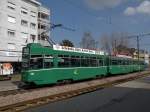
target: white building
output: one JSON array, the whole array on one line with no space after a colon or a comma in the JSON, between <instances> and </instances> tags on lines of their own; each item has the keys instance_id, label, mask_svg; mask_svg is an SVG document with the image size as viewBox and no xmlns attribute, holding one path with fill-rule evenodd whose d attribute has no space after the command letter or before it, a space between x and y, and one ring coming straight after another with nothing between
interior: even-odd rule
<instances>
[{"instance_id":1,"label":"white building","mask_svg":"<svg viewBox=\"0 0 150 112\"><path fill-rule=\"evenodd\" d=\"M38 38L40 34L38 33L42 28L43 33L47 26L49 27L49 22L50 24L49 18L50 14L50 10L41 6L41 3L40 3L35 0L0 0L0 63L6 62L17 63L21 62L22 47L26 46L27 42L28 43L36 42L34 43L41 42L42 44L46 44L45 39ZM43 25L45 20L47 22L44 24L47 24L45 28L39 26ZM44 12L46 16L44 17L38 15L44 15ZM49 36L49 31L47 35Z\"/></svg>"},{"instance_id":2,"label":"white building","mask_svg":"<svg viewBox=\"0 0 150 112\"><path fill-rule=\"evenodd\" d=\"M45 46L49 46L49 43L48 43L46 38L45 37L49 38L50 32L50 10L48 8L40 6L42 7L39 8L38 17L38 39L39 43L40 43ZM41 35L41 33L42 33L45 32L44 35Z\"/></svg>"}]
</instances>

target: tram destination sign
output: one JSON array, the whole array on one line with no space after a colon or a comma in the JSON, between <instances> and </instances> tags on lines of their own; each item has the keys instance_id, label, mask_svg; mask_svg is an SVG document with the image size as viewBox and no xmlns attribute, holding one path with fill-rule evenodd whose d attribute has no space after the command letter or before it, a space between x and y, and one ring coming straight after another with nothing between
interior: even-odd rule
<instances>
[{"instance_id":1,"label":"tram destination sign","mask_svg":"<svg viewBox=\"0 0 150 112\"><path fill-rule=\"evenodd\" d=\"M93 50L78 48L70 47L65 46L53 45L53 49L55 50L64 51L74 52L83 53L92 54L103 55L107 54L103 51Z\"/></svg>"}]
</instances>

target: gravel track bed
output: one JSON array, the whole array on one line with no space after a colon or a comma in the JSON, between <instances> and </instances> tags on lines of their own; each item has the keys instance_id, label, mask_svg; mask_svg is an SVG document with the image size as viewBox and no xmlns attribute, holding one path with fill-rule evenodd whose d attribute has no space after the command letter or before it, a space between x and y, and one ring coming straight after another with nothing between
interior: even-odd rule
<instances>
[{"instance_id":1,"label":"gravel track bed","mask_svg":"<svg viewBox=\"0 0 150 112\"><path fill-rule=\"evenodd\" d=\"M131 77L140 76L141 74L139 73L132 73L134 74L125 75L121 76L111 77L100 79L93 80L91 81L75 83L75 84L64 85L62 86L50 87L45 89L37 90L31 92L21 93L23 94L10 95L3 97L2 95L0 98L0 107L1 107L17 103L30 100L39 98L52 95L58 94L70 91L84 88L92 86L100 85L101 84L105 84L109 82L116 81L114 80L119 80ZM144 74L150 73L149 71L146 71L142 72L142 74Z\"/></svg>"}]
</instances>

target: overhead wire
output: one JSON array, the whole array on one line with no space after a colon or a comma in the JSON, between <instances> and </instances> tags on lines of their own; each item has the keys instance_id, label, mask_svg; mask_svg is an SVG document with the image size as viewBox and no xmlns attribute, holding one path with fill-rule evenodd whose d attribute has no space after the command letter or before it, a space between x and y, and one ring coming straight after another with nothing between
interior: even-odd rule
<instances>
[{"instance_id":1,"label":"overhead wire","mask_svg":"<svg viewBox=\"0 0 150 112\"><path fill-rule=\"evenodd\" d=\"M87 10L80 5L79 5L72 0L62 0L65 2L71 5L76 8L77 8L84 13L88 15L97 19L100 18L99 20L103 22L104 23L109 24L107 25L113 26L113 30L112 28L113 31L114 27L117 27L115 28L119 30L123 27L117 24L112 21L113 19L113 17L109 15L110 16L105 17L101 17L96 14L93 13Z\"/></svg>"}]
</instances>

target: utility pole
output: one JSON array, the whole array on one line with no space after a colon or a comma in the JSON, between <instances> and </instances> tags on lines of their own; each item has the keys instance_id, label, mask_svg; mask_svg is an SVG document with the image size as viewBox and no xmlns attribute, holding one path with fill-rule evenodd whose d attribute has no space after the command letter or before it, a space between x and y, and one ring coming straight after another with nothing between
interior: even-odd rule
<instances>
[{"instance_id":1,"label":"utility pole","mask_svg":"<svg viewBox=\"0 0 150 112\"><path fill-rule=\"evenodd\" d=\"M117 40L115 38L114 47L114 52L116 56L117 54Z\"/></svg>"},{"instance_id":2,"label":"utility pole","mask_svg":"<svg viewBox=\"0 0 150 112\"><path fill-rule=\"evenodd\" d=\"M140 37L142 37L149 36L150 34L150 33L143 33L145 34L134 35L126 37L129 38L136 38L137 44L137 50L138 58L138 62L140 59Z\"/></svg>"},{"instance_id":3,"label":"utility pole","mask_svg":"<svg viewBox=\"0 0 150 112\"><path fill-rule=\"evenodd\" d=\"M139 40L139 36L137 36L137 48L138 58L138 62L140 58L140 49Z\"/></svg>"}]
</instances>

